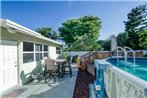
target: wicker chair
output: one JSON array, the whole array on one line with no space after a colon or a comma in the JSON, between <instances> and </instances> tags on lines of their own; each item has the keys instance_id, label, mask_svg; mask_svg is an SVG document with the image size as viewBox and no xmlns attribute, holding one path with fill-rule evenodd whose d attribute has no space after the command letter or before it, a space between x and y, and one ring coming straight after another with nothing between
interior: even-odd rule
<instances>
[{"instance_id":1,"label":"wicker chair","mask_svg":"<svg viewBox=\"0 0 147 98\"><path fill-rule=\"evenodd\" d=\"M54 78L54 82L56 82L56 78L58 77L59 79L59 71L58 66L55 65L55 60L51 59L46 59L45 62L46 67L45 70L45 81L46 83L46 78L47 74L50 78Z\"/></svg>"}]
</instances>

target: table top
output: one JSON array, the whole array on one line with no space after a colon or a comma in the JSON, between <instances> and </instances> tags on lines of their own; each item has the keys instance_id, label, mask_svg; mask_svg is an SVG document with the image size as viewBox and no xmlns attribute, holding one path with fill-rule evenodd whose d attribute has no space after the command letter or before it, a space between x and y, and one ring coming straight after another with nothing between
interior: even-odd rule
<instances>
[{"instance_id":1,"label":"table top","mask_svg":"<svg viewBox=\"0 0 147 98\"><path fill-rule=\"evenodd\" d=\"M54 61L59 62L66 62L68 60L64 59L57 59Z\"/></svg>"}]
</instances>

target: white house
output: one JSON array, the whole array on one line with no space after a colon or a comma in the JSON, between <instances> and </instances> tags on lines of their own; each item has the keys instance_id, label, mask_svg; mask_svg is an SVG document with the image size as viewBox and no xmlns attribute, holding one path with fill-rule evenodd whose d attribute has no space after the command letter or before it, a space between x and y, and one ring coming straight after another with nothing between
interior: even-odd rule
<instances>
[{"instance_id":1,"label":"white house","mask_svg":"<svg viewBox=\"0 0 147 98\"><path fill-rule=\"evenodd\" d=\"M60 43L51 39L44 37L40 34L27 28L9 20L5 19L1 19L0 22L0 27L1 25L0 31L1 29L0 36L0 89L1 91L0 92L2 92L6 90L11 87L19 84L19 85L23 84L27 82L31 79L30 74L38 72L40 72L42 69L41 61L43 57L47 56L48 57L52 57L50 58L56 59L62 52L63 45Z\"/></svg>"}]
</instances>

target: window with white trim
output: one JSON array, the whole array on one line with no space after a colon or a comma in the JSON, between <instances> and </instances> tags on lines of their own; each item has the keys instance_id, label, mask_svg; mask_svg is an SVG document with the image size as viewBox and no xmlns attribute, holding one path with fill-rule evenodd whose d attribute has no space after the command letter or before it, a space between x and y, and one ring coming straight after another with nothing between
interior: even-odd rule
<instances>
[{"instance_id":1,"label":"window with white trim","mask_svg":"<svg viewBox=\"0 0 147 98\"><path fill-rule=\"evenodd\" d=\"M42 59L42 45L40 44L35 44L35 60L37 61Z\"/></svg>"},{"instance_id":2,"label":"window with white trim","mask_svg":"<svg viewBox=\"0 0 147 98\"><path fill-rule=\"evenodd\" d=\"M56 54L61 54L61 50L60 47L56 47Z\"/></svg>"},{"instance_id":3,"label":"window with white trim","mask_svg":"<svg viewBox=\"0 0 147 98\"><path fill-rule=\"evenodd\" d=\"M43 57L48 57L48 47L49 46L45 45L43 47Z\"/></svg>"},{"instance_id":4,"label":"window with white trim","mask_svg":"<svg viewBox=\"0 0 147 98\"><path fill-rule=\"evenodd\" d=\"M23 42L23 63L31 62L35 61L39 61L40 60L44 58L42 57L48 57L48 46L46 45L36 44L28 42Z\"/></svg>"},{"instance_id":5,"label":"window with white trim","mask_svg":"<svg viewBox=\"0 0 147 98\"><path fill-rule=\"evenodd\" d=\"M31 62L34 61L34 44L32 43L27 42L23 42L23 63Z\"/></svg>"}]
</instances>

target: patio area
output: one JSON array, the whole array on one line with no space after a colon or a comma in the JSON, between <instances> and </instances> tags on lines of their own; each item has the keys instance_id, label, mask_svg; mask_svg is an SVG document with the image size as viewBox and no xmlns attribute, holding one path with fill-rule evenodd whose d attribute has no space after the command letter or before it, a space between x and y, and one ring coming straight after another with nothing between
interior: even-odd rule
<instances>
[{"instance_id":1,"label":"patio area","mask_svg":"<svg viewBox=\"0 0 147 98\"><path fill-rule=\"evenodd\" d=\"M77 74L78 68L77 70L76 64L72 64L72 71L73 73L71 79L69 75L65 73L64 77L60 77L59 80L58 78L55 84L53 79L48 79L47 81L49 82L45 83L44 80L45 79L39 80L41 81L34 80L24 85L20 86L16 86L14 87L5 94L4 94L2 98L11 98L9 97L14 98L73 98L73 95L76 82Z\"/></svg>"},{"instance_id":2,"label":"patio area","mask_svg":"<svg viewBox=\"0 0 147 98\"><path fill-rule=\"evenodd\" d=\"M18 0L2 0L1 4L2 14L0 21L0 94L0 98L147 98L147 4L146 0L131 0L96 0L92 1L84 0L61 0L54 1L50 0L46 0L30 2L24 0L21 2Z\"/></svg>"}]
</instances>

